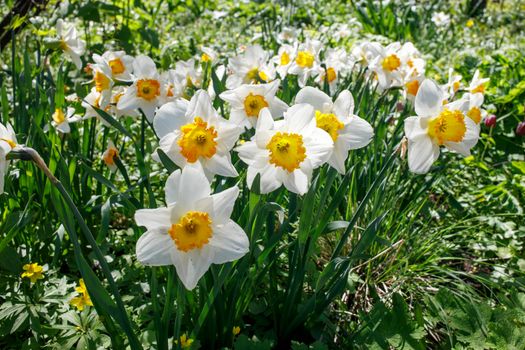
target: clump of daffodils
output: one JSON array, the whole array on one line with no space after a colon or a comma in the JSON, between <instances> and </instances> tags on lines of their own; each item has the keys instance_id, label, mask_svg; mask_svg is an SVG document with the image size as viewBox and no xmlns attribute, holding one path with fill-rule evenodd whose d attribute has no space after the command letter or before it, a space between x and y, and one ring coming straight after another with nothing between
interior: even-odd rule
<instances>
[{"instance_id":1,"label":"clump of daffodils","mask_svg":"<svg viewBox=\"0 0 525 350\"><path fill-rule=\"evenodd\" d=\"M86 111L82 119L98 117L106 128L111 126L104 114L119 118L143 116L153 128L159 144L151 157L163 165L167 158L179 168L170 174L165 184L165 207L137 210L135 222L146 229L136 244L137 260L148 266L174 265L180 280L187 289L193 289L212 264L221 264L241 259L251 248L245 231L231 218L240 189L236 185L214 194L211 185L225 177L235 178L244 173L248 189L265 194L282 189L301 195L308 193L314 170L329 166L342 175L347 173L349 155L353 150L366 147L374 138L374 130L366 115L357 115L353 93L342 83L357 72L362 72L373 89L385 94L400 89L407 105L414 108L414 115L404 120L408 151L408 168L416 174L428 173L443 149L467 156L478 141L481 122L488 118L483 106L488 80L476 72L470 84L463 83L463 77L450 70L447 83L439 85L425 76L426 60L411 42L383 45L376 42L360 42L348 51L341 47L328 48L327 43L311 37L300 42L291 29L278 38L282 44L276 51L269 51L257 44L245 47L230 55L227 63L213 50L204 46L195 57L175 63L174 67L165 71L160 70L153 59L145 55L131 56L122 51L109 51L93 56L88 68L92 75L91 92L80 102ZM0 186L7 164L6 155L17 145L12 128L0 126ZM83 48L82 42L74 30L60 28L62 47L76 63ZM69 106L55 110L51 123L60 133L70 132L70 124L80 119ZM101 158L111 171L118 171L119 151L110 140ZM80 294L70 302L79 309L91 303L82 280L76 291ZM226 90L216 90L211 78L211 71L224 83ZM25 277L39 279L38 271L29 267ZM437 25L446 25L447 19L441 14L434 19ZM179 340L183 347L190 346L192 340L183 335ZM289 91L298 91L293 97Z\"/></svg>"}]
</instances>

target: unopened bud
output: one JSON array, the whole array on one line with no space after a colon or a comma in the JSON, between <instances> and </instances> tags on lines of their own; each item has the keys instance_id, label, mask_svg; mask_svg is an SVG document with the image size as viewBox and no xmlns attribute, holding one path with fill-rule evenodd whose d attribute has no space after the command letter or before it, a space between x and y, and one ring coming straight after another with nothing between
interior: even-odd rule
<instances>
[{"instance_id":1,"label":"unopened bud","mask_svg":"<svg viewBox=\"0 0 525 350\"><path fill-rule=\"evenodd\" d=\"M516 128L516 135L521 136L525 136L525 121L519 122Z\"/></svg>"},{"instance_id":2,"label":"unopened bud","mask_svg":"<svg viewBox=\"0 0 525 350\"><path fill-rule=\"evenodd\" d=\"M496 123L497 119L496 115L492 114L491 114L485 118L484 122L485 126L490 127L494 127Z\"/></svg>"}]
</instances>

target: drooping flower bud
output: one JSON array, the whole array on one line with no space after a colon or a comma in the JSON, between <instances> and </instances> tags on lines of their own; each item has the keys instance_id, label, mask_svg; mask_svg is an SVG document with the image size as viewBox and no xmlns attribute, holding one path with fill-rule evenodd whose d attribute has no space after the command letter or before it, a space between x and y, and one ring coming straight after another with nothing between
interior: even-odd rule
<instances>
[{"instance_id":1,"label":"drooping flower bud","mask_svg":"<svg viewBox=\"0 0 525 350\"><path fill-rule=\"evenodd\" d=\"M485 118L484 122L485 126L493 128L496 124L497 119L496 115L492 114L491 114Z\"/></svg>"},{"instance_id":2,"label":"drooping flower bud","mask_svg":"<svg viewBox=\"0 0 525 350\"><path fill-rule=\"evenodd\" d=\"M516 135L521 136L525 136L525 121L519 122L516 128Z\"/></svg>"}]
</instances>

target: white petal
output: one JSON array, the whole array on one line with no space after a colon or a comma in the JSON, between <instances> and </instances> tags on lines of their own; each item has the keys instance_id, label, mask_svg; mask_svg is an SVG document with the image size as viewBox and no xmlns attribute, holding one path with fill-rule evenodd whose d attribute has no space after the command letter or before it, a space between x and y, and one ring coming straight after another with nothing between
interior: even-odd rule
<instances>
[{"instance_id":1,"label":"white petal","mask_svg":"<svg viewBox=\"0 0 525 350\"><path fill-rule=\"evenodd\" d=\"M157 72L156 65L150 57L144 55L140 55L135 58L133 64L134 74L139 78L155 78Z\"/></svg>"},{"instance_id":2,"label":"white petal","mask_svg":"<svg viewBox=\"0 0 525 350\"><path fill-rule=\"evenodd\" d=\"M334 103L333 110L337 116L345 117L353 114L354 106L354 99L350 91L344 89L339 95Z\"/></svg>"},{"instance_id":3,"label":"white petal","mask_svg":"<svg viewBox=\"0 0 525 350\"><path fill-rule=\"evenodd\" d=\"M188 107L186 116L192 119L192 121L195 117L199 117L208 122L212 117L212 119L216 117L217 113L213 107L210 97L207 92L203 90L199 90L191 99Z\"/></svg>"},{"instance_id":4,"label":"white petal","mask_svg":"<svg viewBox=\"0 0 525 350\"><path fill-rule=\"evenodd\" d=\"M410 170L415 173L422 174L427 173L432 165L439 156L439 146L433 143L429 137L420 137L411 142L409 139L408 148L408 162Z\"/></svg>"},{"instance_id":5,"label":"white petal","mask_svg":"<svg viewBox=\"0 0 525 350\"><path fill-rule=\"evenodd\" d=\"M288 131L295 133L300 133L312 128L315 128L316 124L314 116L314 108L309 104L302 103L291 106L285 114L284 118L286 127Z\"/></svg>"},{"instance_id":6,"label":"white petal","mask_svg":"<svg viewBox=\"0 0 525 350\"><path fill-rule=\"evenodd\" d=\"M216 194L212 195L214 212L214 222L221 223L225 221L230 218L236 200L239 194L239 187L235 186Z\"/></svg>"},{"instance_id":7,"label":"white petal","mask_svg":"<svg viewBox=\"0 0 525 350\"><path fill-rule=\"evenodd\" d=\"M143 226L150 230L159 229L163 229L167 231L171 225L170 216L170 209L165 207L150 209L140 209L135 212L135 220L138 226Z\"/></svg>"},{"instance_id":8,"label":"white petal","mask_svg":"<svg viewBox=\"0 0 525 350\"><path fill-rule=\"evenodd\" d=\"M365 120L357 116L352 116L349 124L345 128L345 133L340 135L338 139L340 138L345 141L346 146L349 147L346 149L356 149L364 147L369 144L372 139L374 132L372 126Z\"/></svg>"},{"instance_id":9,"label":"white petal","mask_svg":"<svg viewBox=\"0 0 525 350\"><path fill-rule=\"evenodd\" d=\"M171 185L175 185L180 191L176 194L176 201L184 203L193 203L200 199L210 196L211 191L210 184L198 162L194 163L196 164L187 165L182 171L180 178L174 176L173 182L178 180L179 183L171 182ZM173 198L170 194L170 199Z\"/></svg>"},{"instance_id":10,"label":"white petal","mask_svg":"<svg viewBox=\"0 0 525 350\"><path fill-rule=\"evenodd\" d=\"M172 254L172 261L176 268L177 274L184 285L186 289L190 290L194 289L200 279L206 272L209 268L213 260L213 250L206 246L200 249L194 249L185 253L177 250L175 254Z\"/></svg>"},{"instance_id":11,"label":"white petal","mask_svg":"<svg viewBox=\"0 0 525 350\"><path fill-rule=\"evenodd\" d=\"M208 170L214 174L229 177L235 177L239 175L232 163L230 154L229 152L221 155L217 153L209 159L203 161L203 166Z\"/></svg>"},{"instance_id":12,"label":"white petal","mask_svg":"<svg viewBox=\"0 0 525 350\"><path fill-rule=\"evenodd\" d=\"M188 104L188 101L183 99L178 99L178 100L171 102L165 104L158 109L153 120L153 124L155 131L160 138L175 130L180 129L181 126L187 123L185 116Z\"/></svg>"},{"instance_id":13,"label":"white petal","mask_svg":"<svg viewBox=\"0 0 525 350\"><path fill-rule=\"evenodd\" d=\"M247 235L240 226L231 220L227 220L224 224L218 225L214 230L213 235L209 242L209 246L213 248L214 251L213 264L221 264L239 259L249 251L249 241Z\"/></svg>"},{"instance_id":14,"label":"white petal","mask_svg":"<svg viewBox=\"0 0 525 350\"><path fill-rule=\"evenodd\" d=\"M323 111L323 107L327 104L332 105L332 101L330 97L320 90L313 87L308 86L301 89L297 94L295 99L295 103L298 104L304 103L312 105L316 110Z\"/></svg>"},{"instance_id":15,"label":"white petal","mask_svg":"<svg viewBox=\"0 0 525 350\"><path fill-rule=\"evenodd\" d=\"M167 232L159 229L149 230L140 237L136 246L136 252L137 258L142 264L150 266L157 266L172 265L171 252L176 249L175 244Z\"/></svg>"},{"instance_id":16,"label":"white petal","mask_svg":"<svg viewBox=\"0 0 525 350\"><path fill-rule=\"evenodd\" d=\"M442 103L444 98L444 94L440 87L433 81L429 79L425 79L419 88L415 100L415 109L418 116L424 117L428 117L437 116L440 112L442 108Z\"/></svg>"},{"instance_id":17,"label":"white petal","mask_svg":"<svg viewBox=\"0 0 525 350\"><path fill-rule=\"evenodd\" d=\"M284 177L284 186L290 191L301 195L305 194L308 190L309 182L309 177L301 170L298 169Z\"/></svg>"}]
</instances>

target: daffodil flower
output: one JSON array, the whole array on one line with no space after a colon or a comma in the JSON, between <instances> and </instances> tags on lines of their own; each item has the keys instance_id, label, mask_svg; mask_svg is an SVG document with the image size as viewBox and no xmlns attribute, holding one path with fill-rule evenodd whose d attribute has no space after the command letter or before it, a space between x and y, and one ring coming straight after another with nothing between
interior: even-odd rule
<instances>
[{"instance_id":1,"label":"daffodil flower","mask_svg":"<svg viewBox=\"0 0 525 350\"><path fill-rule=\"evenodd\" d=\"M326 67L319 66L319 72L316 80L319 86L323 87L326 81L328 84L330 93L332 94L336 91L340 76L350 69L353 64L352 63L347 53L344 49L340 48L338 49L328 49L325 54L324 65Z\"/></svg>"},{"instance_id":2,"label":"daffodil flower","mask_svg":"<svg viewBox=\"0 0 525 350\"><path fill-rule=\"evenodd\" d=\"M183 168L189 164L200 163L209 179L215 174L232 177L239 176L231 161L230 151L234 146L243 130L238 125L219 116L213 106L209 96L205 90L199 90L192 98L190 102L180 99L176 102L171 102L164 105L157 111L153 124L155 130L160 137L159 148L167 154L174 163ZM159 160L158 156L153 158Z\"/></svg>"},{"instance_id":3,"label":"daffodil flower","mask_svg":"<svg viewBox=\"0 0 525 350\"><path fill-rule=\"evenodd\" d=\"M485 119L487 115L487 111L481 108L484 101L484 96L480 93L470 94L472 93L466 93L462 98L468 101L467 110L466 115L471 119L477 124L480 124L481 121Z\"/></svg>"},{"instance_id":4,"label":"daffodil flower","mask_svg":"<svg viewBox=\"0 0 525 350\"><path fill-rule=\"evenodd\" d=\"M28 264L25 264L23 267L24 272L21 275L22 278L26 278L30 279L31 283L36 283L38 279L39 280L44 278L44 271L43 266L42 266L37 263L32 263Z\"/></svg>"},{"instance_id":5,"label":"daffodil flower","mask_svg":"<svg viewBox=\"0 0 525 350\"><path fill-rule=\"evenodd\" d=\"M119 156L119 153L113 142L109 140L107 148L103 154L102 159L108 168L113 172L117 171L117 166L115 162L115 158Z\"/></svg>"},{"instance_id":6,"label":"daffodil flower","mask_svg":"<svg viewBox=\"0 0 525 350\"><path fill-rule=\"evenodd\" d=\"M247 183L251 187L257 174L260 174L260 189L262 193L269 193L283 185L290 191L301 195L307 192L310 182L313 170L326 162L330 156L333 148L333 141L329 134L316 126L315 110L310 104L298 104L289 108L285 114L283 120L274 121L268 108L262 110L259 116L254 137L249 141L242 144L236 148L240 158L248 165L247 178Z\"/></svg>"},{"instance_id":7,"label":"daffodil flower","mask_svg":"<svg viewBox=\"0 0 525 350\"><path fill-rule=\"evenodd\" d=\"M467 89L471 94L475 94L478 93L483 94L485 93L487 82L491 79L485 78L481 78L481 76L479 70L476 70L469 86Z\"/></svg>"},{"instance_id":8,"label":"daffodil flower","mask_svg":"<svg viewBox=\"0 0 525 350\"><path fill-rule=\"evenodd\" d=\"M229 90L222 93L219 97L231 105L231 112L229 120L234 123L247 128L251 128L255 126L260 112L263 108L268 107L274 119L280 117L288 107L288 105L275 96L280 84L279 79L267 84L254 84L246 85L244 84L233 90Z\"/></svg>"},{"instance_id":9,"label":"daffodil flower","mask_svg":"<svg viewBox=\"0 0 525 350\"><path fill-rule=\"evenodd\" d=\"M320 41L316 40L307 40L306 42L299 45L297 53L293 62L288 71L288 74L297 75L299 86L303 88L310 77L315 77L319 72L319 52L322 45Z\"/></svg>"},{"instance_id":10,"label":"daffodil flower","mask_svg":"<svg viewBox=\"0 0 525 350\"><path fill-rule=\"evenodd\" d=\"M117 108L124 110L135 109L140 108L151 123L155 114L155 110L160 103L160 99L162 83L159 78L156 66L152 59L146 56L142 55L136 57L133 63L134 80L132 85L127 88L126 91L118 101Z\"/></svg>"},{"instance_id":11,"label":"daffodil flower","mask_svg":"<svg viewBox=\"0 0 525 350\"><path fill-rule=\"evenodd\" d=\"M315 110L315 118L317 127L322 129L330 136L334 143L334 147L328 160L328 164L337 170L340 174L345 174L345 162L347 158L349 150L361 148L367 145L371 140L374 133L370 124L363 119L353 114L354 108L354 100L352 94L347 90L341 91L334 103L330 97L318 89L311 87L305 87L299 91L296 97L295 102L299 104L304 103L310 104Z\"/></svg>"},{"instance_id":12,"label":"daffodil flower","mask_svg":"<svg viewBox=\"0 0 525 350\"><path fill-rule=\"evenodd\" d=\"M262 81L265 82L269 82L275 78L275 71L268 65L269 55L260 45L254 45L246 48L244 52L237 56L230 59L228 67L231 72L226 81L226 87L229 89L233 89L243 84L250 84Z\"/></svg>"},{"instance_id":13,"label":"daffodil flower","mask_svg":"<svg viewBox=\"0 0 525 350\"><path fill-rule=\"evenodd\" d=\"M4 180L5 174L9 165L10 161L6 159L8 153L17 147L17 142L16 135L11 125L9 124L6 126L0 123L0 194L4 193Z\"/></svg>"},{"instance_id":14,"label":"daffodil flower","mask_svg":"<svg viewBox=\"0 0 525 350\"><path fill-rule=\"evenodd\" d=\"M289 68L292 64L295 59L295 57L297 50L297 44L292 45L284 44L279 49L277 55L272 58L272 62L277 66L276 70L280 77L284 79L288 73Z\"/></svg>"},{"instance_id":15,"label":"daffodil flower","mask_svg":"<svg viewBox=\"0 0 525 350\"><path fill-rule=\"evenodd\" d=\"M447 83L442 86L442 88L445 92L445 99L449 100L450 99L454 97L456 93L460 90L462 86L461 85L462 76L454 73L454 69L450 68L448 72L448 79Z\"/></svg>"},{"instance_id":16,"label":"daffodil flower","mask_svg":"<svg viewBox=\"0 0 525 350\"><path fill-rule=\"evenodd\" d=\"M112 90L114 83L112 76L112 70L107 61L101 55L94 54L93 59L95 63L91 65L92 70L93 74L93 81L95 85L95 90L100 94L99 96L98 103L101 109L106 108L111 101Z\"/></svg>"},{"instance_id":17,"label":"daffodil flower","mask_svg":"<svg viewBox=\"0 0 525 350\"><path fill-rule=\"evenodd\" d=\"M82 62L80 56L85 53L85 48L86 44L83 40L79 39L77 32L74 26L70 25L66 25L62 19L58 19L56 24L56 28L57 34L59 38L59 47L65 54L69 56L77 68L78 69L82 69Z\"/></svg>"},{"instance_id":18,"label":"daffodil flower","mask_svg":"<svg viewBox=\"0 0 525 350\"><path fill-rule=\"evenodd\" d=\"M394 42L385 47L381 47L381 48L377 55L370 64L369 67L375 74L380 89L384 90L394 86L401 86L404 70L403 72L402 62L399 51L401 47L400 42Z\"/></svg>"},{"instance_id":19,"label":"daffodil flower","mask_svg":"<svg viewBox=\"0 0 525 350\"><path fill-rule=\"evenodd\" d=\"M148 229L140 238L137 243L136 252L138 260L145 265L153 266L174 265L180 279L186 288L190 290L195 288L199 280L209 268L211 264L221 264L239 259L247 253L249 249L248 237L240 226L230 219L234 204L239 192L238 187L233 187L219 193L211 195L210 184L199 165L186 167L182 170L177 170L170 175L166 183L165 190L167 207L138 210L135 215L135 220L139 226L143 226Z\"/></svg>"},{"instance_id":20,"label":"daffodil flower","mask_svg":"<svg viewBox=\"0 0 525 350\"><path fill-rule=\"evenodd\" d=\"M62 108L56 108L54 114L53 112L51 124L58 132L63 133L70 133L71 131L70 124L80 121L82 118L75 114L75 109L72 107L68 107L65 114ZM43 131L47 131L46 127Z\"/></svg>"},{"instance_id":21,"label":"daffodil flower","mask_svg":"<svg viewBox=\"0 0 525 350\"><path fill-rule=\"evenodd\" d=\"M405 123L405 133L408 140L408 164L411 171L417 173L426 173L434 162L439 156L441 146L466 156L470 156L470 149L477 143L479 136L479 126L470 118L466 115L467 111L468 101L462 99L443 105L444 91L435 83L428 79L422 83L415 100L415 109L417 116L406 118Z\"/></svg>"},{"instance_id":22,"label":"daffodil flower","mask_svg":"<svg viewBox=\"0 0 525 350\"><path fill-rule=\"evenodd\" d=\"M116 80L123 81L132 81L133 66L134 58L123 51L107 51L101 56L107 63L110 68L111 72L111 77Z\"/></svg>"}]
</instances>

